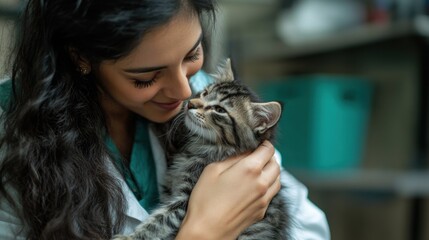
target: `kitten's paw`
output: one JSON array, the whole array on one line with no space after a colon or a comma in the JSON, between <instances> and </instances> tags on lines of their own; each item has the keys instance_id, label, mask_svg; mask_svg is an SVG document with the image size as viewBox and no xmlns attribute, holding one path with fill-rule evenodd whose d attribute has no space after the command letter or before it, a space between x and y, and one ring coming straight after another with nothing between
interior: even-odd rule
<instances>
[{"instance_id":1,"label":"kitten's paw","mask_svg":"<svg viewBox=\"0 0 429 240\"><path fill-rule=\"evenodd\" d=\"M116 235L110 240L133 240L133 238L129 236L117 235Z\"/></svg>"}]
</instances>

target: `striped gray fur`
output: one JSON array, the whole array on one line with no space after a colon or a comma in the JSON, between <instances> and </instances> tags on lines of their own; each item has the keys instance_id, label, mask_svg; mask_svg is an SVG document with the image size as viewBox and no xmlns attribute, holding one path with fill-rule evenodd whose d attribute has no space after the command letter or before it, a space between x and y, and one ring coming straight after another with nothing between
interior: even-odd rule
<instances>
[{"instance_id":1,"label":"striped gray fur","mask_svg":"<svg viewBox=\"0 0 429 240\"><path fill-rule=\"evenodd\" d=\"M274 128L281 114L281 106L278 102L260 103L254 94L245 86L233 80L229 61L219 74L215 76L217 81L198 94L185 105L183 111L173 120L158 129L166 146L167 158L169 163L164 186L165 190L161 196L162 205L150 215L148 219L141 223L130 236L117 236L113 239L133 239L156 240L174 239L186 213L188 200L192 190L203 170L209 164L254 149L264 140L273 138ZM287 232L290 223L285 199L278 194L273 199L268 208L264 219L246 229L237 239L243 240L291 239Z\"/></svg>"}]
</instances>

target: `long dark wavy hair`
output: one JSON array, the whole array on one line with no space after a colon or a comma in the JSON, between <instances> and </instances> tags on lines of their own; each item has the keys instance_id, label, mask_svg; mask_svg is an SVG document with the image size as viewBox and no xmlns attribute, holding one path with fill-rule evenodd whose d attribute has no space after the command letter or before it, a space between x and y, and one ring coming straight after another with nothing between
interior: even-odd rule
<instances>
[{"instance_id":1,"label":"long dark wavy hair","mask_svg":"<svg viewBox=\"0 0 429 240\"><path fill-rule=\"evenodd\" d=\"M27 239L108 239L123 228L125 218L126 202L119 182L111 173L107 164L108 154L104 141L104 137L107 131L104 114L98 101L98 93L95 79L91 75L84 79L76 70L76 63L70 55L70 49L74 49L82 56L89 60L94 68L103 60L112 60L127 56L138 44L146 33L155 27L166 23L182 9L202 17L206 15L214 18L214 0L29 0L20 20L18 39L12 67L12 90L10 105L3 115L4 133L1 139L2 158L0 168L0 197L7 199L16 210L26 227ZM11 194L11 189L18 194Z\"/></svg>"}]
</instances>

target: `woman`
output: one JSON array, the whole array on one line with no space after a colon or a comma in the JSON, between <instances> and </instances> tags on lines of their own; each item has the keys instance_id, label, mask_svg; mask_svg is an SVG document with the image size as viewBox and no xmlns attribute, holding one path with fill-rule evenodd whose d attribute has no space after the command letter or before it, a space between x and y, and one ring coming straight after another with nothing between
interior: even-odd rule
<instances>
[{"instance_id":1,"label":"woman","mask_svg":"<svg viewBox=\"0 0 429 240\"><path fill-rule=\"evenodd\" d=\"M118 233L128 233L156 207L165 166L162 151L147 122L165 122L177 114L183 101L191 96L191 88L208 82L208 77L202 70L206 34L200 20L205 14L214 18L214 3L210 0L102 0L82 1L60 0L30 0L24 13L20 33L20 40L14 62L11 82L6 81L1 86L1 96L5 96L4 135L2 139L3 157L0 169L2 179L0 201L0 239L26 238L31 239L107 239ZM274 153L273 146L268 141L249 155L238 157L214 164L205 170L192 193L185 218L176 239L234 239L248 226L262 218L271 199L279 190L279 167L272 158ZM329 235L324 214L306 199L306 189L284 171L282 179L290 187L284 192L290 199L295 219L294 232L298 239L328 239ZM236 182L240 182L240 188L233 187ZM9 95L11 83L13 95Z\"/></svg>"}]
</instances>

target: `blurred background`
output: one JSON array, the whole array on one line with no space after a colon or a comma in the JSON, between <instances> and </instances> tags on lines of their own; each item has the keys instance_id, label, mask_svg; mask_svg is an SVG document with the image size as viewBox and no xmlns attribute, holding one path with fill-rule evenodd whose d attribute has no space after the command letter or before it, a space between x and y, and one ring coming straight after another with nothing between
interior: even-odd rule
<instances>
[{"instance_id":1,"label":"blurred background","mask_svg":"<svg viewBox=\"0 0 429 240\"><path fill-rule=\"evenodd\" d=\"M222 43L218 54L232 56L239 77L253 87L267 100L281 100L284 107L278 130L276 145L283 158L283 166L292 173L309 188L309 198L326 212L333 240L418 240L429 239L429 173L428 169L429 51L429 0L223 0L221 4L221 13L217 43Z\"/></svg>"},{"instance_id":2,"label":"blurred background","mask_svg":"<svg viewBox=\"0 0 429 240\"><path fill-rule=\"evenodd\" d=\"M429 70L429 0L219 0L219 9L212 44L212 55L208 63L210 69L227 56L232 58L239 78L248 84L267 100L280 100L284 105L283 114L279 124L276 145L283 157L283 166L308 187L310 199L326 212L333 240L418 240L429 239L429 160L428 156ZM19 0L0 0L0 76L7 75L8 53L14 38L14 23L24 2Z\"/></svg>"}]
</instances>

